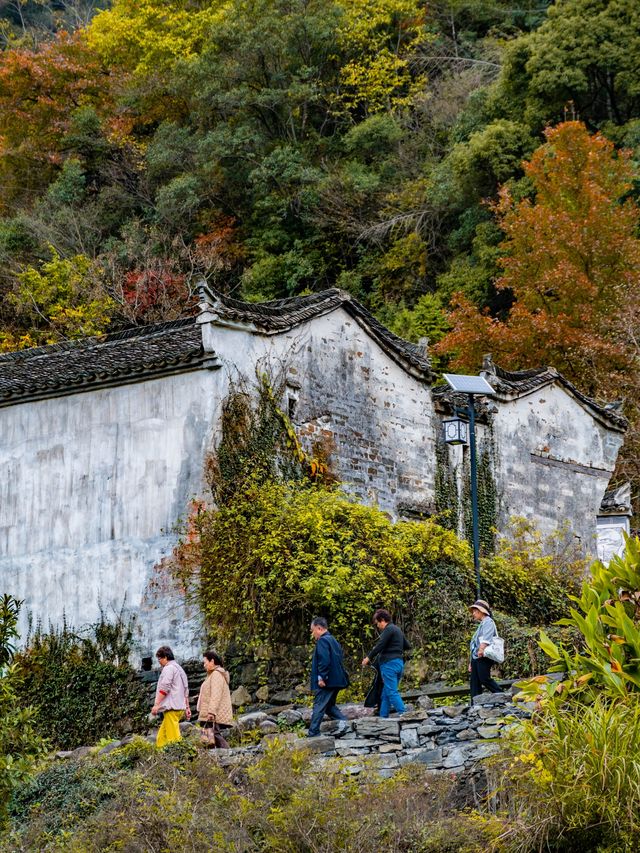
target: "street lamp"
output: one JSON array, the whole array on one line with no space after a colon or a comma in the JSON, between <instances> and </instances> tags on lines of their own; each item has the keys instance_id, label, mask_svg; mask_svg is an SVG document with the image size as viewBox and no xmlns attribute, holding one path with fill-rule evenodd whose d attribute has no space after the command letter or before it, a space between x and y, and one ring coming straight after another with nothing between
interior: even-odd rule
<instances>
[{"instance_id":1,"label":"street lamp","mask_svg":"<svg viewBox=\"0 0 640 853\"><path fill-rule=\"evenodd\" d=\"M477 482L477 463L475 433L475 417L474 396L479 395L483 396L494 395L494 391L490 384L481 376L473 376L450 374L443 374L444 379L454 392L467 394L468 399L467 414L469 427L470 469L472 513L473 545L474 564L478 600L481 596L481 587L479 553L479 532ZM444 435L446 443L455 444L467 443L461 440L462 430L455 424L464 424L458 417L444 422Z\"/></svg>"}]
</instances>

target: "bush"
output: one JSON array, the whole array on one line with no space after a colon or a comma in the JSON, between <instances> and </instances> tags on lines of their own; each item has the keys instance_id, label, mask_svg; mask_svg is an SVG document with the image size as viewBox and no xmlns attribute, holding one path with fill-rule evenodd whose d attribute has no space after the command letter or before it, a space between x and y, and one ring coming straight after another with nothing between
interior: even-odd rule
<instances>
[{"instance_id":1,"label":"bush","mask_svg":"<svg viewBox=\"0 0 640 853\"><path fill-rule=\"evenodd\" d=\"M47 634L38 628L28 642L28 647L15 656L16 691L20 701L35 706L38 726L56 746L67 749L80 745L94 743L102 737L114 737L145 729L149 703L145 691L128 662L132 643L132 627L120 619L112 624L103 618L82 635L73 631L65 624L60 628L51 628Z\"/></svg>"},{"instance_id":2,"label":"bush","mask_svg":"<svg viewBox=\"0 0 640 853\"><path fill-rule=\"evenodd\" d=\"M389 780L363 775L357 778L346 774L339 759L316 772L307 753L291 751L276 743L255 763L226 772L200 750L183 742L170 749L140 755L134 766L123 768L117 754L51 767L13 802L14 831L0 848L5 851L62 849L73 851L121 850L134 853L152 850L201 851L220 850L253 853L360 853L381 848L393 853L442 853L486 851L501 826L494 818L455 811L456 781L448 776L433 777L423 766L408 767Z\"/></svg>"},{"instance_id":3,"label":"bush","mask_svg":"<svg viewBox=\"0 0 640 853\"><path fill-rule=\"evenodd\" d=\"M521 518L512 519L509 532L499 539L496 555L482 562L483 596L489 600L493 608L525 621L532 625L548 625L568 615L570 606L570 596L578 594L588 563L573 543L568 528L562 528L546 538L538 532L533 523Z\"/></svg>"},{"instance_id":4,"label":"bush","mask_svg":"<svg viewBox=\"0 0 640 853\"><path fill-rule=\"evenodd\" d=\"M551 704L532 722L525 724L514 744L516 755L507 768L502 788L509 796L503 795L510 824L505 840L507 849L515 851L537 851L596 850L609 853L640 850L640 703L636 695L612 702L602 694L589 706Z\"/></svg>"},{"instance_id":5,"label":"bush","mask_svg":"<svg viewBox=\"0 0 640 853\"><path fill-rule=\"evenodd\" d=\"M16 686L19 682L15 667L11 666L14 649L13 641L17 638L17 623L21 602L6 594L0 600L0 825L5 824L7 804L12 792L25 783L38 760L45 751L46 743L39 732L35 723L33 710L29 708L19 708Z\"/></svg>"}]
</instances>

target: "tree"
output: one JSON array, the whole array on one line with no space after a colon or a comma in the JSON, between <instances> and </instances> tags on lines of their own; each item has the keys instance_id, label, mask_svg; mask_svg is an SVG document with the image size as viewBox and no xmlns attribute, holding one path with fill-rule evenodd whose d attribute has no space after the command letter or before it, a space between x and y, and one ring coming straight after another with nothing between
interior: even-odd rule
<instances>
[{"instance_id":1,"label":"tree","mask_svg":"<svg viewBox=\"0 0 640 853\"><path fill-rule=\"evenodd\" d=\"M484 352L491 351L497 360L514 369L539 364L552 364L591 395L629 394L637 381L635 374L640 354L632 334L632 319L640 309L640 241L637 236L640 212L634 201L626 196L632 186L633 170L627 154L615 152L613 144L600 135L591 136L580 122L567 122L545 132L546 140L524 167L535 197L516 201L505 186L495 210L506 236L502 244L501 272L495 287L512 295L513 305L504 317L492 317L476 308L462 294L455 298L452 316L453 330L440 344L441 352L454 352L453 367L476 370Z\"/></svg>"}]
</instances>

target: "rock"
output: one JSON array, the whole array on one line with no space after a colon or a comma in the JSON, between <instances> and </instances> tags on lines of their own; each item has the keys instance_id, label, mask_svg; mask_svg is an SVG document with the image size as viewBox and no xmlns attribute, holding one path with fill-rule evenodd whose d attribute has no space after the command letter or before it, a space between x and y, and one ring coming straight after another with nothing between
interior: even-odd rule
<instances>
[{"instance_id":1,"label":"rock","mask_svg":"<svg viewBox=\"0 0 640 853\"><path fill-rule=\"evenodd\" d=\"M403 748L402 744L385 743L380 745L378 749L379 754L383 755L384 754L401 751Z\"/></svg>"},{"instance_id":2,"label":"rock","mask_svg":"<svg viewBox=\"0 0 640 853\"><path fill-rule=\"evenodd\" d=\"M402 727L400 734L400 742L403 748L414 748L419 746L419 736L417 727Z\"/></svg>"},{"instance_id":3,"label":"rock","mask_svg":"<svg viewBox=\"0 0 640 853\"><path fill-rule=\"evenodd\" d=\"M343 747L341 743L336 746L336 751L339 757L349 757L358 756L368 754L372 751L367 747Z\"/></svg>"},{"instance_id":4,"label":"rock","mask_svg":"<svg viewBox=\"0 0 640 853\"><path fill-rule=\"evenodd\" d=\"M312 716L312 708L308 707L304 707L299 709L302 719L304 723L309 724L311 720Z\"/></svg>"},{"instance_id":5,"label":"rock","mask_svg":"<svg viewBox=\"0 0 640 853\"><path fill-rule=\"evenodd\" d=\"M55 753L55 758L59 760L64 760L71 759L73 755L73 751L69 750L63 750Z\"/></svg>"},{"instance_id":6,"label":"rock","mask_svg":"<svg viewBox=\"0 0 640 853\"><path fill-rule=\"evenodd\" d=\"M403 724L406 722L421 722L427 719L428 715L427 711L422 709L416 710L408 710L399 716L397 719Z\"/></svg>"},{"instance_id":7,"label":"rock","mask_svg":"<svg viewBox=\"0 0 640 853\"><path fill-rule=\"evenodd\" d=\"M376 766L382 769L397 768L399 765L399 760L397 755L394 754L380 755L376 760Z\"/></svg>"},{"instance_id":8,"label":"rock","mask_svg":"<svg viewBox=\"0 0 640 853\"><path fill-rule=\"evenodd\" d=\"M293 703L297 699L296 694L294 690L286 690L275 693L271 697L271 702L275 705L285 705Z\"/></svg>"},{"instance_id":9,"label":"rock","mask_svg":"<svg viewBox=\"0 0 640 853\"><path fill-rule=\"evenodd\" d=\"M286 743L296 745L300 739L295 732L280 732L265 735L264 737L258 746L263 751L267 744L276 741L279 743Z\"/></svg>"},{"instance_id":10,"label":"rock","mask_svg":"<svg viewBox=\"0 0 640 853\"><path fill-rule=\"evenodd\" d=\"M360 764L351 764L346 766L341 770L346 775L359 775L364 769L364 765Z\"/></svg>"},{"instance_id":11,"label":"rock","mask_svg":"<svg viewBox=\"0 0 640 853\"><path fill-rule=\"evenodd\" d=\"M492 742L472 744L467 746L467 762L471 762L478 761L498 753L500 751L501 747L499 743Z\"/></svg>"},{"instance_id":12,"label":"rock","mask_svg":"<svg viewBox=\"0 0 640 853\"><path fill-rule=\"evenodd\" d=\"M358 735L365 737L375 737L386 736L399 737L399 724L397 720L390 719L370 718L364 718L356 721L354 725Z\"/></svg>"},{"instance_id":13,"label":"rock","mask_svg":"<svg viewBox=\"0 0 640 853\"><path fill-rule=\"evenodd\" d=\"M444 715L449 718L456 718L460 716L464 713L468 706L464 705L455 705L451 706L444 706L442 710Z\"/></svg>"},{"instance_id":14,"label":"rock","mask_svg":"<svg viewBox=\"0 0 640 853\"><path fill-rule=\"evenodd\" d=\"M234 707L238 707L249 704L251 701L251 695L244 686L241 685L237 688L231 693L231 700Z\"/></svg>"},{"instance_id":15,"label":"rock","mask_svg":"<svg viewBox=\"0 0 640 853\"><path fill-rule=\"evenodd\" d=\"M420 736L428 736L437 734L443 731L443 727L430 723L426 723L417 727L419 728L417 730Z\"/></svg>"},{"instance_id":16,"label":"rock","mask_svg":"<svg viewBox=\"0 0 640 853\"><path fill-rule=\"evenodd\" d=\"M472 729L468 728L456 733L456 739L462 741L473 740L477 738L476 732Z\"/></svg>"},{"instance_id":17,"label":"rock","mask_svg":"<svg viewBox=\"0 0 640 853\"><path fill-rule=\"evenodd\" d=\"M246 730L259 727L261 723L269 719L268 715L261 711L257 711L238 717L236 724L237 728L241 731L246 731Z\"/></svg>"},{"instance_id":18,"label":"rock","mask_svg":"<svg viewBox=\"0 0 640 853\"><path fill-rule=\"evenodd\" d=\"M88 746L80 746L70 752L69 758L74 760L81 759L87 756L92 752L92 748ZM155 737L154 740L155 743Z\"/></svg>"},{"instance_id":19,"label":"rock","mask_svg":"<svg viewBox=\"0 0 640 853\"><path fill-rule=\"evenodd\" d=\"M256 691L255 696L257 701L264 703L269 699L269 689L267 685L263 685Z\"/></svg>"},{"instance_id":20,"label":"rock","mask_svg":"<svg viewBox=\"0 0 640 853\"><path fill-rule=\"evenodd\" d=\"M179 723L180 734L185 735L189 735L195 727L193 723L189 721L183 721Z\"/></svg>"},{"instance_id":21,"label":"rock","mask_svg":"<svg viewBox=\"0 0 640 853\"><path fill-rule=\"evenodd\" d=\"M444 767L449 769L462 767L464 765L465 755L465 751L461 748L455 748L450 750L448 754L444 757L443 764Z\"/></svg>"},{"instance_id":22,"label":"rock","mask_svg":"<svg viewBox=\"0 0 640 853\"><path fill-rule=\"evenodd\" d=\"M303 717L299 710L291 709L287 709L289 710L282 711L277 714L278 721L284 721L288 725L292 725L303 720Z\"/></svg>"},{"instance_id":23,"label":"rock","mask_svg":"<svg viewBox=\"0 0 640 853\"><path fill-rule=\"evenodd\" d=\"M122 746L122 744L119 740L115 740L110 743L105 745L97 754L101 756L107 755L112 752L116 749Z\"/></svg>"},{"instance_id":24,"label":"rock","mask_svg":"<svg viewBox=\"0 0 640 853\"><path fill-rule=\"evenodd\" d=\"M475 706L502 705L508 704L511 700L511 696L506 693L483 693L473 698L473 703Z\"/></svg>"},{"instance_id":25,"label":"rock","mask_svg":"<svg viewBox=\"0 0 640 853\"><path fill-rule=\"evenodd\" d=\"M433 749L419 750L412 754L400 757L400 764L415 762L420 763L432 768L442 767L443 761L443 756L442 749L438 748Z\"/></svg>"},{"instance_id":26,"label":"rock","mask_svg":"<svg viewBox=\"0 0 640 853\"><path fill-rule=\"evenodd\" d=\"M353 723L349 721L337 721L332 720L321 723L320 729L324 733L330 733L337 737L341 737L352 732L353 728Z\"/></svg>"},{"instance_id":27,"label":"rock","mask_svg":"<svg viewBox=\"0 0 640 853\"><path fill-rule=\"evenodd\" d=\"M374 716L374 708L365 708L362 704L356 703L346 703L338 706L341 711L348 720L354 720Z\"/></svg>"},{"instance_id":28,"label":"rock","mask_svg":"<svg viewBox=\"0 0 640 853\"><path fill-rule=\"evenodd\" d=\"M278 724L269 719L266 719L259 723L259 727L260 731L264 734L273 734L279 731Z\"/></svg>"},{"instance_id":29,"label":"rock","mask_svg":"<svg viewBox=\"0 0 640 853\"><path fill-rule=\"evenodd\" d=\"M432 698L430 696L422 695L417 699L418 706L425 710L430 710L434 707Z\"/></svg>"},{"instance_id":30,"label":"rock","mask_svg":"<svg viewBox=\"0 0 640 853\"><path fill-rule=\"evenodd\" d=\"M499 737L500 733L500 728L497 726L479 726L477 730L479 736L485 739L489 739Z\"/></svg>"},{"instance_id":31,"label":"rock","mask_svg":"<svg viewBox=\"0 0 640 853\"><path fill-rule=\"evenodd\" d=\"M320 735L318 736L299 739L297 746L299 745L313 753L323 753L335 751L335 739L330 736Z\"/></svg>"}]
</instances>

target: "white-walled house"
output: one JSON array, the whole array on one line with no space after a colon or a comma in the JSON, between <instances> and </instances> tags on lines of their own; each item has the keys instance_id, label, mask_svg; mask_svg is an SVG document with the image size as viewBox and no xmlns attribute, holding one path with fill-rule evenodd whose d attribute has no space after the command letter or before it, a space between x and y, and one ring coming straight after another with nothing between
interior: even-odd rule
<instances>
[{"instance_id":1,"label":"white-walled house","mask_svg":"<svg viewBox=\"0 0 640 853\"><path fill-rule=\"evenodd\" d=\"M337 290L265 304L246 304L203 290L199 314L195 318L128 330L81 341L0 355L0 590L25 600L23 615L58 624L64 616L76 627L122 609L137 615L141 653L167 641L182 655L199 648L199 624L174 600L157 609L145 604L145 592L156 564L172 550L191 500L204 494L203 466L206 455L216 444L222 404L237 377L253 382L257 368L278 371L286 377L283 404L304 443L311 445L318 436L331 440L332 464L347 489L364 501L378 504L393 517L423 515L436 511L436 449L446 402L432 391L433 376L426 349L397 338L347 294ZM485 431L495 445L495 478L500 494L500 524L513 513L529 515L547 529L568 518L589 550L595 533L596 519L624 435L624 419L584 397L557 374L513 375L495 369L490 379L499 394L486 406Z\"/></svg>"}]
</instances>

